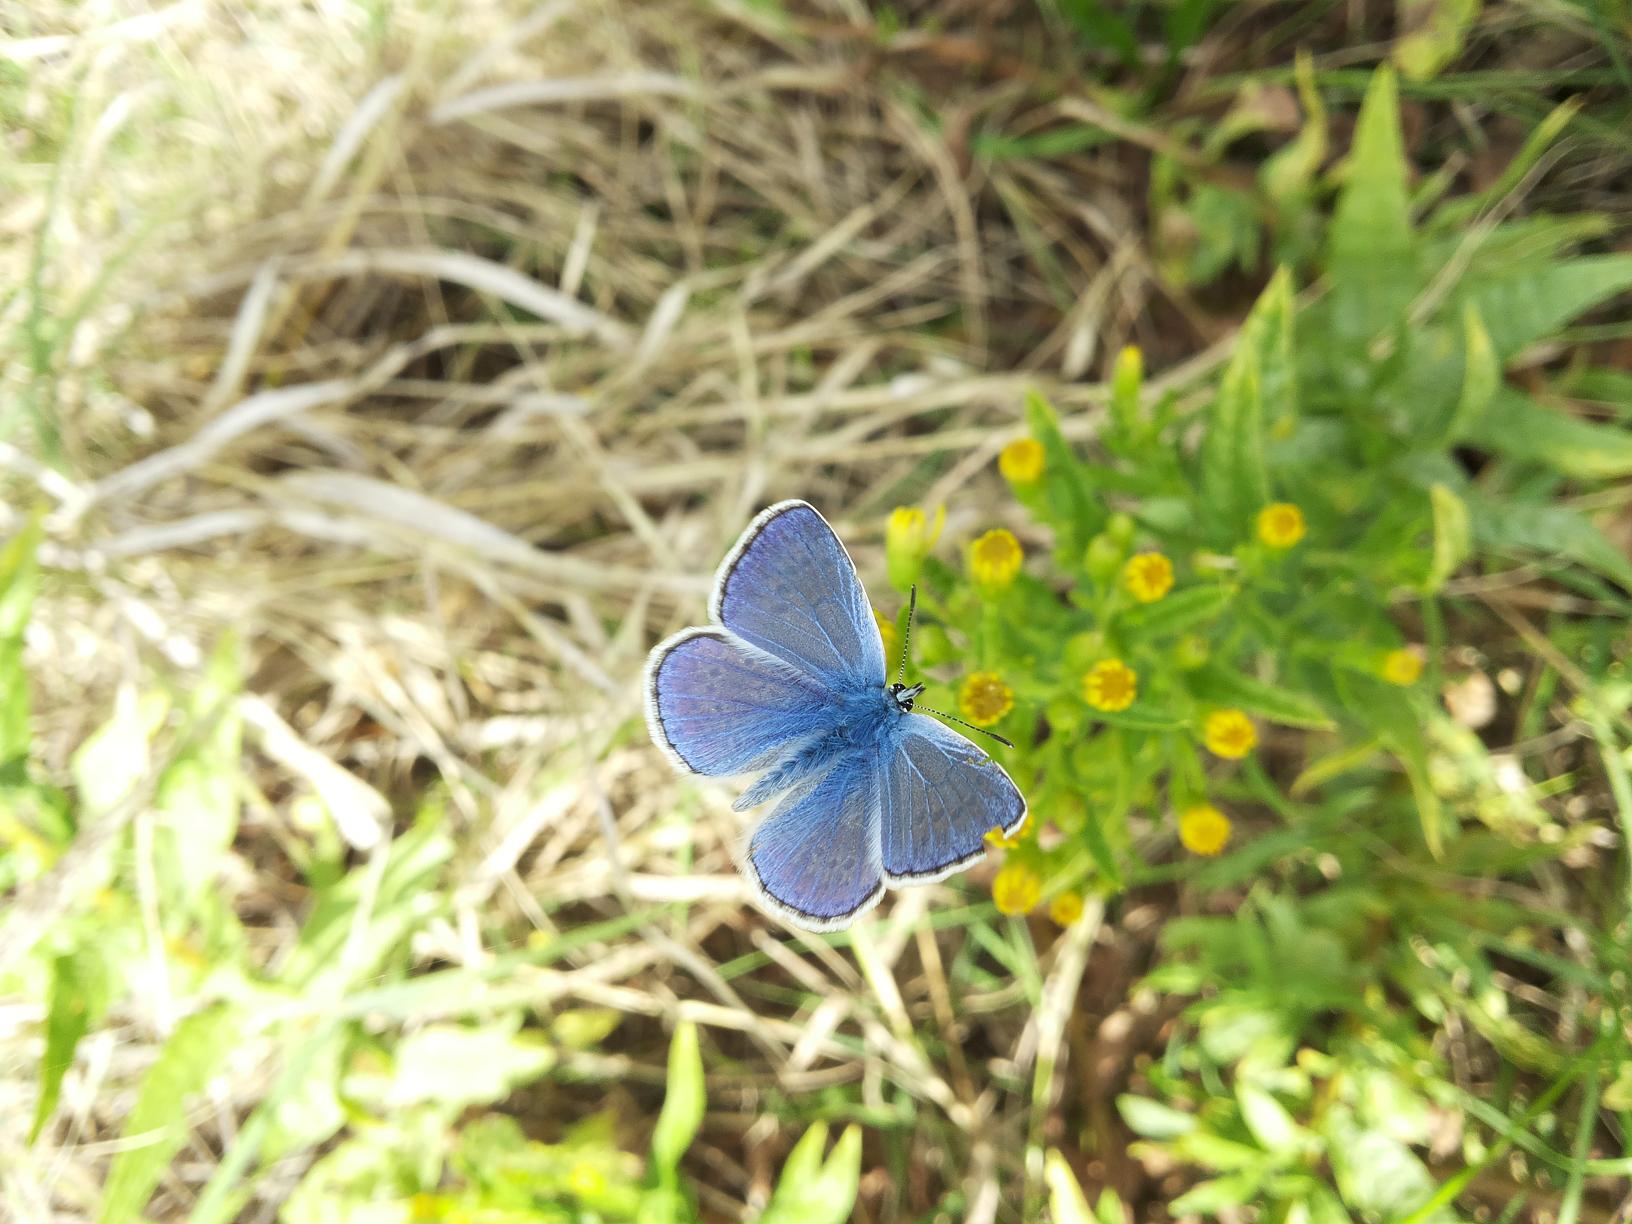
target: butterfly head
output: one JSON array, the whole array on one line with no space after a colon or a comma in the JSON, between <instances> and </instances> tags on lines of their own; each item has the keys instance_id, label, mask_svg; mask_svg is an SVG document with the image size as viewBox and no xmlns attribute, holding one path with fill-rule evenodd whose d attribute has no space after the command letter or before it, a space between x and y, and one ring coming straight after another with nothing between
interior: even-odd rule
<instances>
[{"instance_id":1,"label":"butterfly head","mask_svg":"<svg viewBox=\"0 0 1632 1224\"><path fill-rule=\"evenodd\" d=\"M900 712L905 713L912 712L915 699L924 691L924 685L920 684L908 686L901 682L897 682L889 686L887 691L890 697L894 699L896 705Z\"/></svg>"}]
</instances>

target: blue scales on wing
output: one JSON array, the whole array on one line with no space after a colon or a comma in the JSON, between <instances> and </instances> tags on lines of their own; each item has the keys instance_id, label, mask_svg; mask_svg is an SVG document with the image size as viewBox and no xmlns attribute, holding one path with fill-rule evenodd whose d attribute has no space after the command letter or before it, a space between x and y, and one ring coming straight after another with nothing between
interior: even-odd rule
<instances>
[{"instance_id":1,"label":"blue scales on wing","mask_svg":"<svg viewBox=\"0 0 1632 1224\"><path fill-rule=\"evenodd\" d=\"M857 754L841 759L814 782L791 791L759 826L748 843L748 863L763 893L790 918L808 928L825 929L844 925L878 899L884 886L878 843L878 775L871 756Z\"/></svg>"},{"instance_id":2,"label":"blue scales on wing","mask_svg":"<svg viewBox=\"0 0 1632 1224\"><path fill-rule=\"evenodd\" d=\"M648 720L653 739L687 770L709 776L727 776L770 767L796 746L830 727L834 716L832 694L805 673L735 638L728 630L701 628L680 633L652 652L647 675Z\"/></svg>"},{"instance_id":3,"label":"blue scales on wing","mask_svg":"<svg viewBox=\"0 0 1632 1224\"><path fill-rule=\"evenodd\" d=\"M885 683L885 663L879 630L850 556L821 515L807 503L782 502L759 514L720 568L709 611L715 620L753 645L779 657L833 690L848 692Z\"/></svg>"},{"instance_id":4,"label":"blue scales on wing","mask_svg":"<svg viewBox=\"0 0 1632 1224\"><path fill-rule=\"evenodd\" d=\"M1008 775L988 754L964 736L929 717L917 714L906 717L893 752L879 752L882 867L893 884L938 879L974 861L983 854L985 834L994 829L1011 832L1025 820L1026 802Z\"/></svg>"}]
</instances>

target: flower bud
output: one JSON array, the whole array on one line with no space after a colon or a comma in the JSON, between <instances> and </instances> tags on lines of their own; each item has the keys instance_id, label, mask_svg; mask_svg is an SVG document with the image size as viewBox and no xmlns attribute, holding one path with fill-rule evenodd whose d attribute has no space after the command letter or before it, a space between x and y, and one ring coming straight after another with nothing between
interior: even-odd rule
<instances>
[{"instance_id":1,"label":"flower bud","mask_svg":"<svg viewBox=\"0 0 1632 1224\"><path fill-rule=\"evenodd\" d=\"M924 562L944 527L946 509L938 507L933 521L928 520L923 511L915 507L899 507L891 512L886 528L886 565L889 581L898 591L905 592L917 582Z\"/></svg>"}]
</instances>

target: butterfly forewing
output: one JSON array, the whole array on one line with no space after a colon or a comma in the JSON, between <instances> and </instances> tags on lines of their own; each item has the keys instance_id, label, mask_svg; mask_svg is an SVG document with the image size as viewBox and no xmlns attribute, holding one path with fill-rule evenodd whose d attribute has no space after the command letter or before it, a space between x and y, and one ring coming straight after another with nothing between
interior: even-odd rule
<instances>
[{"instance_id":1,"label":"butterfly forewing","mask_svg":"<svg viewBox=\"0 0 1632 1224\"><path fill-rule=\"evenodd\" d=\"M793 746L824 730L832 721L831 694L803 672L717 628L689 629L667 640L651 653L647 674L647 715L652 738L678 765L693 772L718 778L770 767Z\"/></svg>"},{"instance_id":2,"label":"butterfly forewing","mask_svg":"<svg viewBox=\"0 0 1632 1224\"><path fill-rule=\"evenodd\" d=\"M926 715L907 715L898 747L880 761L882 867L892 882L922 882L942 877L974 861L983 854L985 834L995 829L1007 833L1019 827L1026 815L1025 800L1002 767L972 741Z\"/></svg>"},{"instance_id":3,"label":"butterfly forewing","mask_svg":"<svg viewBox=\"0 0 1632 1224\"><path fill-rule=\"evenodd\" d=\"M748 642L784 660L826 686L842 692L885 683L885 663L881 638L864 590L846 550L821 515L807 503L794 501L773 505L755 519L719 570L710 609L715 619Z\"/></svg>"}]
</instances>

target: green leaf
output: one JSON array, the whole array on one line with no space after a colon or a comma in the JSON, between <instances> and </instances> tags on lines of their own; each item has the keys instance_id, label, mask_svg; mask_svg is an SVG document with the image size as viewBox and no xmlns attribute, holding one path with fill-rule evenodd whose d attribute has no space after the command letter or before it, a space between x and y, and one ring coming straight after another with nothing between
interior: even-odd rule
<instances>
[{"instance_id":1,"label":"green leaf","mask_svg":"<svg viewBox=\"0 0 1632 1224\"><path fill-rule=\"evenodd\" d=\"M127 1143L115 1156L107 1180L99 1219L102 1224L125 1224L139 1218L168 1164L187 1138L187 1101L215 1074L242 1037L242 1017L227 1005L216 1005L186 1018L177 1026L144 1077L122 1133Z\"/></svg>"},{"instance_id":2,"label":"green leaf","mask_svg":"<svg viewBox=\"0 0 1632 1224\"><path fill-rule=\"evenodd\" d=\"M49 1007L46 1020L46 1046L41 1065L41 1085L29 1138L33 1142L55 1111L65 1073L72 1064L78 1044L105 1007L105 989L100 967L84 953L76 952L56 957L52 962Z\"/></svg>"},{"instance_id":3,"label":"green leaf","mask_svg":"<svg viewBox=\"0 0 1632 1224\"><path fill-rule=\"evenodd\" d=\"M1264 361L1266 333L1279 330L1267 317L1276 310L1277 285L1284 285L1284 270L1260 298L1247 322L1210 407L1201 448L1201 479L1204 500L1238 534L1250 517L1271 500L1265 449Z\"/></svg>"},{"instance_id":4,"label":"green leaf","mask_svg":"<svg viewBox=\"0 0 1632 1224\"><path fill-rule=\"evenodd\" d=\"M1486 417L1487 411L1501 381L1501 364L1476 305L1470 301L1463 306L1464 344L1464 360L1463 381L1458 401L1439 439L1441 445L1464 438L1477 429Z\"/></svg>"},{"instance_id":5,"label":"green leaf","mask_svg":"<svg viewBox=\"0 0 1632 1224\"><path fill-rule=\"evenodd\" d=\"M1611 479L1632 474L1632 432L1626 426L1591 422L1548 407L1515 388L1503 387L1476 426L1462 434L1465 442L1516 461L1541 463L1565 475L1582 479Z\"/></svg>"},{"instance_id":6,"label":"green leaf","mask_svg":"<svg viewBox=\"0 0 1632 1224\"><path fill-rule=\"evenodd\" d=\"M1429 490L1433 514L1434 530L1432 560L1422 588L1428 594L1436 593L1472 553L1472 529L1467 507L1461 498L1446 485L1435 482Z\"/></svg>"},{"instance_id":7,"label":"green leaf","mask_svg":"<svg viewBox=\"0 0 1632 1224\"><path fill-rule=\"evenodd\" d=\"M22 530L10 538L0 550L0 639L21 639L30 618L38 586L37 549L43 534L40 517L36 514L30 518Z\"/></svg>"},{"instance_id":8,"label":"green leaf","mask_svg":"<svg viewBox=\"0 0 1632 1224\"><path fill-rule=\"evenodd\" d=\"M1494 349L1502 359L1509 359L1531 344L1550 337L1577 316L1632 287L1632 255L1614 254L1588 256L1542 264L1522 261L1504 265L1501 271L1468 282L1465 290L1487 324Z\"/></svg>"},{"instance_id":9,"label":"green leaf","mask_svg":"<svg viewBox=\"0 0 1632 1224\"><path fill-rule=\"evenodd\" d=\"M1296 138L1265 161L1259 172L1259 181L1269 198L1284 207L1310 193L1315 177L1327 155L1327 118L1325 108L1315 85L1312 59L1305 47L1297 50L1295 73L1299 98L1304 111L1304 119Z\"/></svg>"},{"instance_id":10,"label":"green leaf","mask_svg":"<svg viewBox=\"0 0 1632 1224\"><path fill-rule=\"evenodd\" d=\"M1285 725L1325 730L1332 729L1335 725L1318 703L1306 695L1212 664L1189 675L1191 691L1197 699L1213 705L1235 707Z\"/></svg>"},{"instance_id":11,"label":"green leaf","mask_svg":"<svg viewBox=\"0 0 1632 1224\"><path fill-rule=\"evenodd\" d=\"M818 1121L809 1127L787 1159L770 1203L759 1219L761 1224L841 1224L850 1219L859 1187L861 1155L861 1128L855 1125L847 1127L825 1162L821 1156L826 1141L827 1125Z\"/></svg>"},{"instance_id":12,"label":"green leaf","mask_svg":"<svg viewBox=\"0 0 1632 1224\"><path fill-rule=\"evenodd\" d=\"M1119 711L1108 711L1090 708L1087 712L1087 718L1111 726L1127 730L1149 732L1163 732L1181 729L1185 724L1183 720L1166 711L1137 704L1133 707Z\"/></svg>"},{"instance_id":13,"label":"green leaf","mask_svg":"<svg viewBox=\"0 0 1632 1224\"><path fill-rule=\"evenodd\" d=\"M464 1107L500 1101L517 1088L538 1079L556 1063L555 1050L537 1033L518 1033L520 1013L512 1013L507 1020L486 1025L432 1024L415 1030L399 1042L393 1055L391 1075L383 1082L352 1095L377 1101L381 1110L388 1112L430 1103L451 1112Z\"/></svg>"},{"instance_id":14,"label":"green leaf","mask_svg":"<svg viewBox=\"0 0 1632 1224\"><path fill-rule=\"evenodd\" d=\"M1469 495L1469 501L1475 536L1481 546L1496 552L1530 554L1573 561L1615 581L1628 591L1632 591L1632 562L1583 514L1565 505L1535 505Z\"/></svg>"},{"instance_id":15,"label":"green leaf","mask_svg":"<svg viewBox=\"0 0 1632 1224\"><path fill-rule=\"evenodd\" d=\"M1127 613L1124 622L1128 630L1141 636L1167 637L1183 633L1215 619L1228 607L1236 593L1235 588L1215 585L1188 588L1174 593L1153 604L1143 606Z\"/></svg>"},{"instance_id":16,"label":"green leaf","mask_svg":"<svg viewBox=\"0 0 1632 1224\"><path fill-rule=\"evenodd\" d=\"M665 1097L651 1143L651 1157L654 1168L661 1174L673 1174L700 1126L706 1107L705 1081L696 1024L685 1020L677 1027L670 1047Z\"/></svg>"},{"instance_id":17,"label":"green leaf","mask_svg":"<svg viewBox=\"0 0 1632 1224\"><path fill-rule=\"evenodd\" d=\"M114 716L87 737L74 754L71 763L81 806L90 814L108 812L129 796L147 775L150 767L149 743L168 710L168 700L162 693L154 692L138 696L134 688L127 685L117 692Z\"/></svg>"},{"instance_id":18,"label":"green leaf","mask_svg":"<svg viewBox=\"0 0 1632 1224\"><path fill-rule=\"evenodd\" d=\"M1042 493L1047 521L1055 527L1061 552L1079 558L1088 541L1103 525L1107 514L1094 494L1083 466L1062 433L1053 407L1039 394L1031 392L1026 395L1025 410L1029 432L1045 449L1045 470Z\"/></svg>"},{"instance_id":19,"label":"green leaf","mask_svg":"<svg viewBox=\"0 0 1632 1224\"><path fill-rule=\"evenodd\" d=\"M1049 1192L1050 1216L1051 1224L1096 1224L1095 1217L1069 1165L1057 1149L1049 1148L1045 1156L1044 1167L1044 1180Z\"/></svg>"},{"instance_id":20,"label":"green leaf","mask_svg":"<svg viewBox=\"0 0 1632 1224\"><path fill-rule=\"evenodd\" d=\"M1366 343L1396 322L1417 289L1417 245L1409 217L1406 163L1399 121L1395 80L1392 70L1382 66L1374 72L1356 126L1352 148L1345 165L1347 179L1330 226L1326 265L1333 282L1332 319L1339 336Z\"/></svg>"},{"instance_id":21,"label":"green leaf","mask_svg":"<svg viewBox=\"0 0 1632 1224\"><path fill-rule=\"evenodd\" d=\"M1241 1172L1199 1183L1181 1196L1167 1204L1167 1210L1174 1217L1202 1214L1214 1214L1219 1211L1248 1204L1256 1195L1263 1175L1253 1172Z\"/></svg>"},{"instance_id":22,"label":"green leaf","mask_svg":"<svg viewBox=\"0 0 1632 1224\"><path fill-rule=\"evenodd\" d=\"M1237 1079L1236 1096L1243 1120L1257 1142L1266 1150L1280 1156L1294 1155L1305 1146L1304 1132L1281 1103L1265 1090Z\"/></svg>"},{"instance_id":23,"label":"green leaf","mask_svg":"<svg viewBox=\"0 0 1632 1224\"><path fill-rule=\"evenodd\" d=\"M1124 1093L1116 1098L1117 1109L1130 1130L1143 1137L1153 1139L1169 1139L1191 1133L1198 1124L1194 1115L1150 1099Z\"/></svg>"},{"instance_id":24,"label":"green leaf","mask_svg":"<svg viewBox=\"0 0 1632 1224\"><path fill-rule=\"evenodd\" d=\"M1395 40L1390 58L1408 81L1424 81L1430 79L1461 54L1469 31L1479 15L1482 0L1403 0L1398 6L1397 21L1404 32Z\"/></svg>"}]
</instances>

